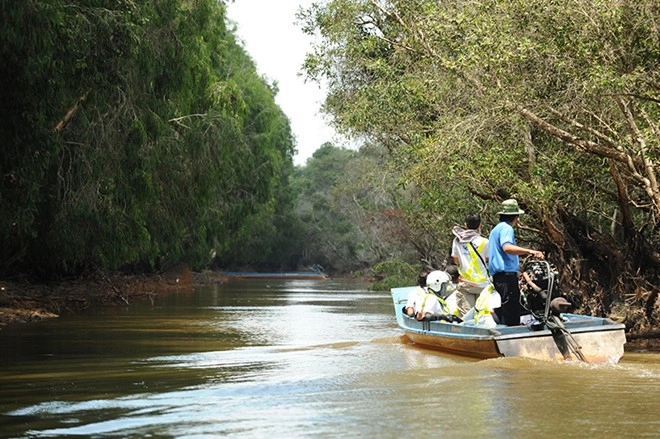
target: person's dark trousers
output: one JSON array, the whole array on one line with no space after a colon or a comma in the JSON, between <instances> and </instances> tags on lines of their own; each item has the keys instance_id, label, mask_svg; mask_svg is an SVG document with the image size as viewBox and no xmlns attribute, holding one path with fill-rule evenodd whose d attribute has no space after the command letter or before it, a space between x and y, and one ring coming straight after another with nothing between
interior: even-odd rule
<instances>
[{"instance_id":1,"label":"person's dark trousers","mask_svg":"<svg viewBox=\"0 0 660 439\"><path fill-rule=\"evenodd\" d=\"M520 292L517 273L505 272L501 272L493 275L493 281L495 288L500 294L502 303L501 307L495 310L500 323L510 326L520 325Z\"/></svg>"}]
</instances>

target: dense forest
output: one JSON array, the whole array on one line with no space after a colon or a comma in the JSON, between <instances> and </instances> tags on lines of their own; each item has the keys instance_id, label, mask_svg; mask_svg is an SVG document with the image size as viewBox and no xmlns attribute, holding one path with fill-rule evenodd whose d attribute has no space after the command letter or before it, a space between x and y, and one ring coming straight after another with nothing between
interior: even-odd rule
<instances>
[{"instance_id":1,"label":"dense forest","mask_svg":"<svg viewBox=\"0 0 660 439\"><path fill-rule=\"evenodd\" d=\"M497 202L513 197L521 201L526 212L520 239L545 252L558 267L572 301L593 314L615 314L632 325L657 325L660 312L658 297L660 286L660 187L657 180L660 144L660 4L654 0L627 1L609 0L487 0L478 2L407 0L331 0L299 13L305 31L318 36L319 41L308 56L304 69L309 77L327 82L329 92L324 106L340 130L385 147L401 183L418 189L420 214L407 215L412 230L424 230L445 241L440 248L447 248L448 230L470 210L484 212L490 227L497 220L492 216Z\"/></svg>"},{"instance_id":2,"label":"dense forest","mask_svg":"<svg viewBox=\"0 0 660 439\"><path fill-rule=\"evenodd\" d=\"M356 141L354 151L323 143L304 166L293 166L296 142L287 117L275 103L277 85L260 76L226 16L223 0L160 0L146 3L127 0L1 0L0 129L3 153L0 159L0 278L27 277L40 280L79 275L87 270L158 271L182 262L196 269L298 270L320 265L329 273L362 273L382 279L394 274L410 283L423 266L443 267L451 247L451 228L472 211L482 212L485 235L494 224L500 201L517 197L526 213L517 240L544 252L559 269L564 292L584 312L618 317L634 330L656 327L660 321L660 188L657 180L660 140L660 6L656 1L546 0L427 1L329 0L299 12L300 29L318 37L302 69L310 80L323 81L329 89L324 108L338 130Z\"/></svg>"},{"instance_id":3,"label":"dense forest","mask_svg":"<svg viewBox=\"0 0 660 439\"><path fill-rule=\"evenodd\" d=\"M0 11L3 38L0 73L3 101L0 124L3 152L0 163L0 218L2 275L25 273L42 277L62 273L76 273L92 263L105 268L136 267L154 268L181 260L194 266L208 264L213 255L223 261L238 257L262 261L269 257L246 238L258 230L261 239L269 245L283 237L275 230L292 205L287 179L293 168L294 142L287 117L273 101L278 87L263 80L226 23L224 5L214 0L161 0L152 2L35 0L22 2L2 1Z\"/></svg>"}]
</instances>

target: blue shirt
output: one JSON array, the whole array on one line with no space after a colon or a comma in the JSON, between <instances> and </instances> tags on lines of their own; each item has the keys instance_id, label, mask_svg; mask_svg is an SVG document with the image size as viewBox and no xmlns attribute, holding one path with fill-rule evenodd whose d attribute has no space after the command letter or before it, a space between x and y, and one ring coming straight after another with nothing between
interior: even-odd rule
<instances>
[{"instance_id":1,"label":"blue shirt","mask_svg":"<svg viewBox=\"0 0 660 439\"><path fill-rule=\"evenodd\" d=\"M489 274L492 276L497 273L502 272L517 272L519 268L519 257L516 255L511 255L504 252L502 248L506 244L511 244L516 245L513 227L508 222L502 221L493 228L489 236Z\"/></svg>"}]
</instances>

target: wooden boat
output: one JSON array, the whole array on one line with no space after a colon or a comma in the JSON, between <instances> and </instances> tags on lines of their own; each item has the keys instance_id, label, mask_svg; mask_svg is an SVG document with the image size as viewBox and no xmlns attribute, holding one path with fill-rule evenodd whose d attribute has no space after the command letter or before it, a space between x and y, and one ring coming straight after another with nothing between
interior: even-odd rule
<instances>
[{"instance_id":1,"label":"wooden boat","mask_svg":"<svg viewBox=\"0 0 660 439\"><path fill-rule=\"evenodd\" d=\"M409 293L416 287L403 287L391 289L398 325L412 342L427 347L451 353L478 358L515 357L526 357L545 360L559 360L578 359L594 363L617 363L624 354L625 334L625 325L616 323L610 319L573 314L562 314L561 325L564 329L551 331L546 324L537 329L522 325L518 326L498 325L492 329L456 323L448 323L441 321L418 321L404 314L403 310Z\"/></svg>"}]
</instances>

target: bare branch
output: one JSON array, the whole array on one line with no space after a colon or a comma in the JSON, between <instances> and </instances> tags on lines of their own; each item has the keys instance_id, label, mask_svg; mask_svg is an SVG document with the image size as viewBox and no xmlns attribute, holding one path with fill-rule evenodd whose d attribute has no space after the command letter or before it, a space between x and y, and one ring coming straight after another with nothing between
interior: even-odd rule
<instances>
[{"instance_id":1,"label":"bare branch","mask_svg":"<svg viewBox=\"0 0 660 439\"><path fill-rule=\"evenodd\" d=\"M176 118L169 119L168 122L173 122L188 129L192 129L181 121L193 118L203 118L207 116L207 114L189 114L191 115L187 115Z\"/></svg>"},{"instance_id":2,"label":"bare branch","mask_svg":"<svg viewBox=\"0 0 660 439\"><path fill-rule=\"evenodd\" d=\"M624 150L615 140L601 132L590 127L585 126L573 119L570 119L560 112L550 107L549 111L563 121L569 124L574 127L586 132L596 137L602 141L608 146L616 149L619 151L623 152Z\"/></svg>"},{"instance_id":3,"label":"bare branch","mask_svg":"<svg viewBox=\"0 0 660 439\"><path fill-rule=\"evenodd\" d=\"M515 105L519 113L523 118L547 133L563 141L568 144L572 145L583 151L624 163L628 162L626 154L617 149L604 147L597 143L574 135L548 122L529 110L518 105Z\"/></svg>"},{"instance_id":4,"label":"bare branch","mask_svg":"<svg viewBox=\"0 0 660 439\"><path fill-rule=\"evenodd\" d=\"M91 90L89 89L81 96L78 99L65 115L55 126L53 130L54 132L58 132L62 130L70 121L74 116L78 110L82 105L86 99Z\"/></svg>"},{"instance_id":5,"label":"bare branch","mask_svg":"<svg viewBox=\"0 0 660 439\"><path fill-rule=\"evenodd\" d=\"M628 105L622 97L618 97L617 102L621 110L624 114L630 130L633 136L633 140L636 144L643 163L643 168L645 172L645 177L643 178L644 188L650 198L654 204L654 213L656 217L660 217L660 189L659 189L652 160L649 156L645 140L636 123L633 115Z\"/></svg>"}]
</instances>

